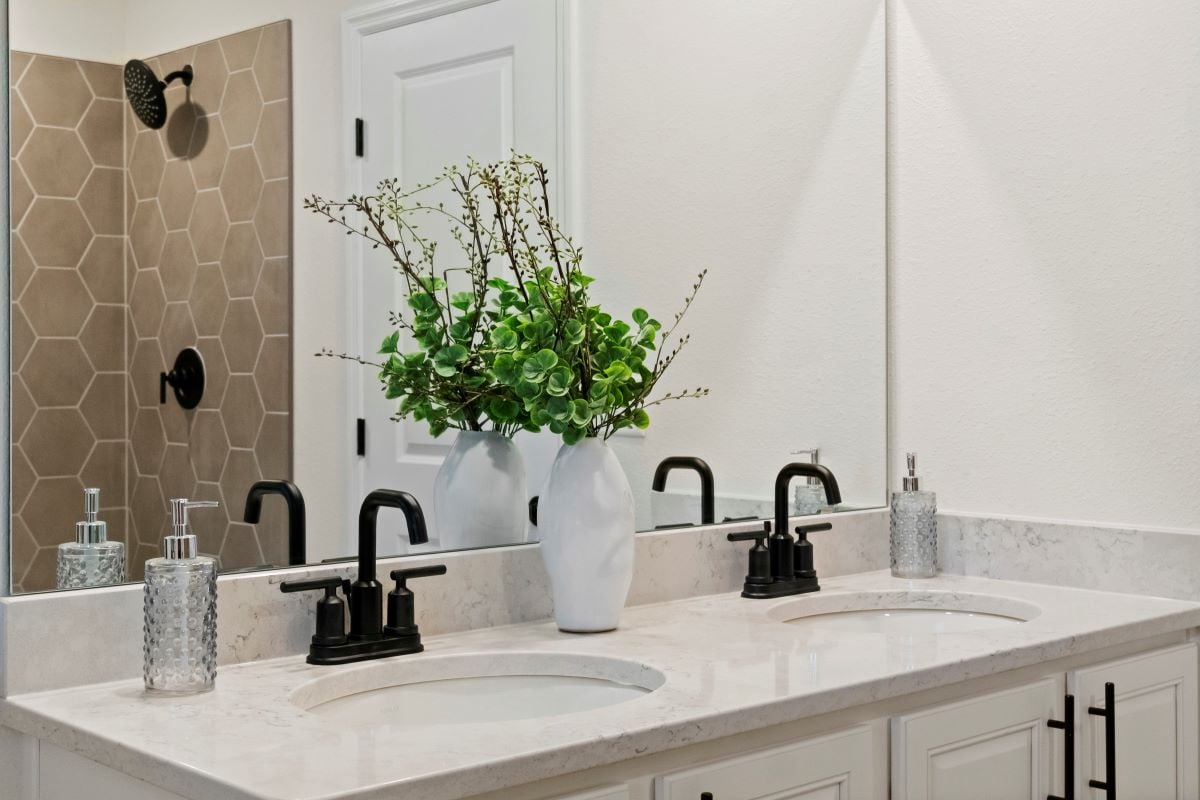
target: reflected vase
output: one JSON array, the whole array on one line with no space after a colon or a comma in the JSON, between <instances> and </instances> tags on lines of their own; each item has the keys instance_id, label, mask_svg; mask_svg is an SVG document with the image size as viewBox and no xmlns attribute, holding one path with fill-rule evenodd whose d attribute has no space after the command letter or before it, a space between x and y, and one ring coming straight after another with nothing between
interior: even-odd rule
<instances>
[{"instance_id":1,"label":"reflected vase","mask_svg":"<svg viewBox=\"0 0 1200 800\"><path fill-rule=\"evenodd\" d=\"M538 508L538 530L542 555L551 580L556 624L564 632L587 633L615 630L632 582L634 558L634 500L628 480L615 455L604 441L590 438L573 445L564 445L557 455Z\"/></svg>"},{"instance_id":2,"label":"reflected vase","mask_svg":"<svg viewBox=\"0 0 1200 800\"><path fill-rule=\"evenodd\" d=\"M453 550L511 544L523 541L526 535L527 499L525 465L519 450L511 439L497 432L460 431L436 476L434 484L434 506L441 549Z\"/></svg>"}]
</instances>

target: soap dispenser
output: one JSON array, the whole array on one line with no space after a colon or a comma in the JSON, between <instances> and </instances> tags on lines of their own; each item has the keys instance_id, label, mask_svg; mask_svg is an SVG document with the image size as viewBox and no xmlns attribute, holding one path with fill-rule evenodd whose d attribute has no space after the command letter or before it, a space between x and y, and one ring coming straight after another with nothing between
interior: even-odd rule
<instances>
[{"instance_id":1,"label":"soap dispenser","mask_svg":"<svg viewBox=\"0 0 1200 800\"><path fill-rule=\"evenodd\" d=\"M922 491L916 472L916 453L908 453L906 457L908 474L902 480L902 491L893 492L890 513L890 553L891 575L902 578L933 578L937 572L937 546L936 495L932 492Z\"/></svg>"},{"instance_id":2,"label":"soap dispenser","mask_svg":"<svg viewBox=\"0 0 1200 800\"><path fill-rule=\"evenodd\" d=\"M148 691L175 693L193 693L211 690L216 682L216 564L214 559L198 554L197 538L190 530L188 515L190 509L217 507L216 501L192 501L181 498L171 500L172 533L163 540L163 557L148 560L145 565L144 618L144 683Z\"/></svg>"},{"instance_id":3,"label":"soap dispenser","mask_svg":"<svg viewBox=\"0 0 1200 800\"><path fill-rule=\"evenodd\" d=\"M794 506L793 515L798 516L805 516L818 514L827 508L824 486L818 479L809 477L804 482L797 484L794 490ZM812 464L820 464L820 452L818 447L808 450L793 451L797 455L808 455Z\"/></svg>"},{"instance_id":4,"label":"soap dispenser","mask_svg":"<svg viewBox=\"0 0 1200 800\"><path fill-rule=\"evenodd\" d=\"M107 524L98 519L100 504L98 488L87 488L84 493L85 503L84 520L76 523L75 541L59 544L57 554L56 589L71 589L118 584L126 581L125 545L120 542L107 540Z\"/></svg>"}]
</instances>

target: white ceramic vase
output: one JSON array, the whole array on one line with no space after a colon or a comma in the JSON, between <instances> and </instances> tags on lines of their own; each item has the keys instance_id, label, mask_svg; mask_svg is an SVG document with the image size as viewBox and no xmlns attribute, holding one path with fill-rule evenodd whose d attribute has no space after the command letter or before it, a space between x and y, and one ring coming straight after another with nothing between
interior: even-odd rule
<instances>
[{"instance_id":1,"label":"white ceramic vase","mask_svg":"<svg viewBox=\"0 0 1200 800\"><path fill-rule=\"evenodd\" d=\"M461 431L436 476L434 484L434 507L441 550L453 550L511 544L524 541L526 535L527 499L525 466L519 450L511 439L493 431L483 432Z\"/></svg>"},{"instance_id":2,"label":"white ceramic vase","mask_svg":"<svg viewBox=\"0 0 1200 800\"><path fill-rule=\"evenodd\" d=\"M575 445L563 445L554 461L545 490L539 499L538 518L541 551L552 585L555 620L562 631L583 633L615 630L632 581L634 557L634 501L629 482L617 458L604 441L587 438Z\"/></svg>"}]
</instances>

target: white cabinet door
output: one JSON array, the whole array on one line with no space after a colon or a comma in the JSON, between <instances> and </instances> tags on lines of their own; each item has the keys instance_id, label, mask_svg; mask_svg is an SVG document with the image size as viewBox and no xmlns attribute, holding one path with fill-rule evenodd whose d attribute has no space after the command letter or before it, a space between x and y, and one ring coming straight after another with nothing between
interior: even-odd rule
<instances>
[{"instance_id":1,"label":"white cabinet door","mask_svg":"<svg viewBox=\"0 0 1200 800\"><path fill-rule=\"evenodd\" d=\"M1057 716L1061 702L1058 682L1049 678L1022 687L928 709L892 719L892 797L896 800L1019 800L1044 800L1050 791L1055 732L1047 726L1048 720Z\"/></svg>"},{"instance_id":2,"label":"white cabinet door","mask_svg":"<svg viewBox=\"0 0 1200 800\"><path fill-rule=\"evenodd\" d=\"M180 796L136 779L74 753L43 741L39 743L39 800L159 800L185 800Z\"/></svg>"},{"instance_id":3,"label":"white cabinet door","mask_svg":"<svg viewBox=\"0 0 1200 800\"><path fill-rule=\"evenodd\" d=\"M885 732L881 724L863 725L835 734L803 741L661 776L655 779L655 800L699 800L706 792L715 800L873 800L886 795L885 768Z\"/></svg>"},{"instance_id":4,"label":"white cabinet door","mask_svg":"<svg viewBox=\"0 0 1200 800\"><path fill-rule=\"evenodd\" d=\"M558 800L630 800L630 794L627 786L612 786L601 788L573 794L556 799Z\"/></svg>"},{"instance_id":5,"label":"white cabinet door","mask_svg":"<svg viewBox=\"0 0 1200 800\"><path fill-rule=\"evenodd\" d=\"M1076 696L1076 797L1103 799L1105 792L1087 787L1089 779L1106 781L1105 747L1106 725L1104 717L1087 714L1088 707L1105 707L1105 683L1112 682L1115 690L1116 796L1139 800L1197 800L1198 744L1197 645L1191 643L1074 671L1068 678L1069 690Z\"/></svg>"}]
</instances>

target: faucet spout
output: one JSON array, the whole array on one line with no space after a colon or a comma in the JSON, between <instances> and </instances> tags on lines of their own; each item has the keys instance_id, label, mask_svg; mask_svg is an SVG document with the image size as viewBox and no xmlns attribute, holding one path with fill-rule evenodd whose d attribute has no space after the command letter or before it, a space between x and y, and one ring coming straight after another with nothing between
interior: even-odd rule
<instances>
[{"instance_id":1,"label":"faucet spout","mask_svg":"<svg viewBox=\"0 0 1200 800\"><path fill-rule=\"evenodd\" d=\"M823 486L827 501L831 506L841 502L840 489L832 472L824 466L819 464L793 462L782 468L777 476L775 486L775 526L770 542L772 559L773 573L777 579L790 579L794 576L795 566L791 535L788 531L790 505L788 495L791 480L796 477L809 477L818 479Z\"/></svg>"},{"instance_id":2,"label":"faucet spout","mask_svg":"<svg viewBox=\"0 0 1200 800\"><path fill-rule=\"evenodd\" d=\"M409 542L414 545L427 543L428 539L425 517L418 501L409 493L397 490L379 489L370 493L363 501L359 515L359 577L351 586L351 638L374 639L381 637L383 632L382 609L382 586L376 578L377 550L377 525L378 509L386 507L397 509L405 513Z\"/></svg>"},{"instance_id":3,"label":"faucet spout","mask_svg":"<svg viewBox=\"0 0 1200 800\"><path fill-rule=\"evenodd\" d=\"M674 469L686 469L694 471L701 477L701 524L713 524L715 520L715 484L712 470L704 460L694 456L673 456L664 459L657 465L652 482L652 490L658 492L664 491L668 474Z\"/></svg>"},{"instance_id":4,"label":"faucet spout","mask_svg":"<svg viewBox=\"0 0 1200 800\"><path fill-rule=\"evenodd\" d=\"M289 480L263 480L253 483L247 495L244 509L243 520L251 525L260 522L263 497L272 494L279 494L286 502L288 517L289 565L300 565L306 563L306 511L304 498L298 487Z\"/></svg>"}]
</instances>

